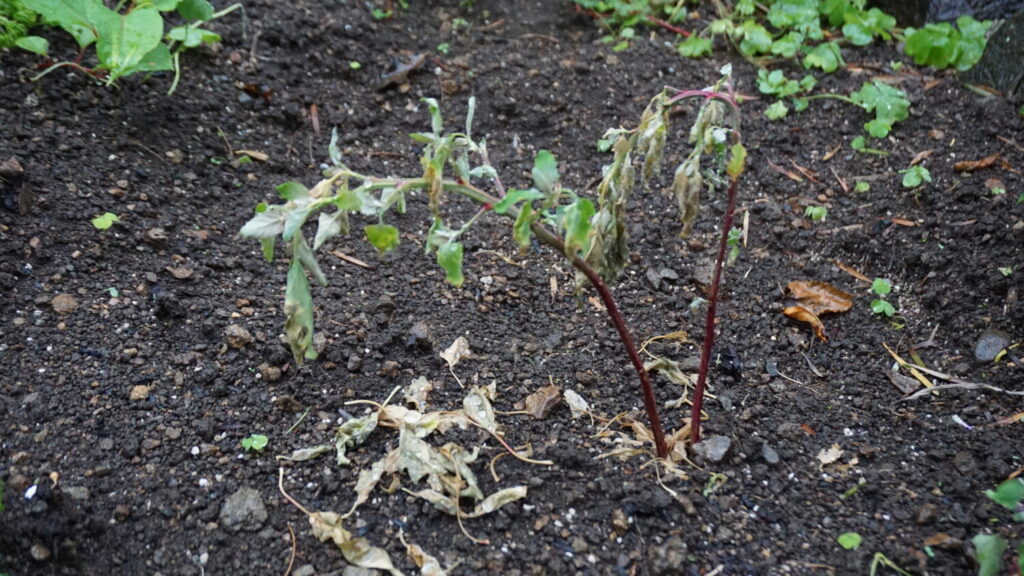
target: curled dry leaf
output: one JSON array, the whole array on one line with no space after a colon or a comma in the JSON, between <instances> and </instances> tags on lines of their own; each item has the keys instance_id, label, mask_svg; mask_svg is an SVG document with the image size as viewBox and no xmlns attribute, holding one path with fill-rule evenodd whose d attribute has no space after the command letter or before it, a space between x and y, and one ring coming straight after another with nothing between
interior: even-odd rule
<instances>
[{"instance_id":1,"label":"curled dry leaf","mask_svg":"<svg viewBox=\"0 0 1024 576\"><path fill-rule=\"evenodd\" d=\"M535 418L541 420L546 418L550 412L561 400L561 392L558 386L552 384L539 389L527 397L524 402L526 412Z\"/></svg>"},{"instance_id":2,"label":"curled dry leaf","mask_svg":"<svg viewBox=\"0 0 1024 576\"><path fill-rule=\"evenodd\" d=\"M590 410L589 404L578 393L568 388L564 393L564 397L571 410L571 417L575 419L585 414L589 414Z\"/></svg>"},{"instance_id":3,"label":"curled dry leaf","mask_svg":"<svg viewBox=\"0 0 1024 576\"><path fill-rule=\"evenodd\" d=\"M433 390L433 386L427 378L420 376L412 381L408 387L404 391L403 395L406 402L415 406L417 410L421 412L425 411L428 393Z\"/></svg>"},{"instance_id":4,"label":"curled dry leaf","mask_svg":"<svg viewBox=\"0 0 1024 576\"><path fill-rule=\"evenodd\" d=\"M445 350L440 353L441 358L447 362L450 368L454 368L462 359L471 355L466 337L460 336Z\"/></svg>"},{"instance_id":5,"label":"curled dry leaf","mask_svg":"<svg viewBox=\"0 0 1024 576\"><path fill-rule=\"evenodd\" d=\"M314 447L308 448L298 449L294 451L289 455L281 455L275 456L277 460L296 462L308 461L335 449L335 446L325 445L319 445Z\"/></svg>"},{"instance_id":6,"label":"curled dry leaf","mask_svg":"<svg viewBox=\"0 0 1024 576\"><path fill-rule=\"evenodd\" d=\"M820 464L821 469L822 468L837 461L842 456L843 451L838 444L833 444L830 448L820 450L816 457Z\"/></svg>"},{"instance_id":7,"label":"curled dry leaf","mask_svg":"<svg viewBox=\"0 0 1024 576\"><path fill-rule=\"evenodd\" d=\"M812 312L801 306L788 306L783 311L784 315L792 319L802 322L810 324L816 336L823 341L829 341L825 333L823 324L819 318Z\"/></svg>"},{"instance_id":8,"label":"curled dry leaf","mask_svg":"<svg viewBox=\"0 0 1024 576\"><path fill-rule=\"evenodd\" d=\"M313 534L323 543L331 539L342 552L348 563L360 567L386 571L393 576L403 576L402 572L394 567L386 551L380 548L372 546L366 538L352 538L352 534L343 528L341 515L331 512L313 512L309 516Z\"/></svg>"},{"instance_id":9,"label":"curled dry leaf","mask_svg":"<svg viewBox=\"0 0 1024 576\"><path fill-rule=\"evenodd\" d=\"M1000 154L997 153L974 161L962 161L954 164L954 170L958 172L971 172L986 168L994 164L1000 158Z\"/></svg>"},{"instance_id":10,"label":"curled dry leaf","mask_svg":"<svg viewBox=\"0 0 1024 576\"><path fill-rule=\"evenodd\" d=\"M793 298L797 300L802 307L816 315L827 313L840 313L849 310L852 305L853 295L824 282L816 281L793 281L786 285Z\"/></svg>"}]
</instances>

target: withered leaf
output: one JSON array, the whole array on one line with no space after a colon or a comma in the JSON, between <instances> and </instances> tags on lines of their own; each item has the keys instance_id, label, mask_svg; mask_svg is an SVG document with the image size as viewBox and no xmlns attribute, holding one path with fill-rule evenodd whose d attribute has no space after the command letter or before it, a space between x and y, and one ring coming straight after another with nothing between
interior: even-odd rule
<instances>
[{"instance_id":1,"label":"withered leaf","mask_svg":"<svg viewBox=\"0 0 1024 576\"><path fill-rule=\"evenodd\" d=\"M992 165L1000 158L1000 154L997 153L975 161L962 161L954 164L954 170L958 172L971 172L986 168Z\"/></svg>"},{"instance_id":2,"label":"withered leaf","mask_svg":"<svg viewBox=\"0 0 1024 576\"><path fill-rule=\"evenodd\" d=\"M827 341L828 339L824 331L824 327L820 319L812 312L801 306L789 306L783 310L784 315L792 319L802 322L810 324L816 336L823 341Z\"/></svg>"},{"instance_id":3,"label":"withered leaf","mask_svg":"<svg viewBox=\"0 0 1024 576\"><path fill-rule=\"evenodd\" d=\"M847 311L851 308L853 295L824 282L816 281L793 281L786 285L792 296L799 302L800 306L809 311L816 316L827 313L838 313Z\"/></svg>"},{"instance_id":4,"label":"withered leaf","mask_svg":"<svg viewBox=\"0 0 1024 576\"><path fill-rule=\"evenodd\" d=\"M550 412L561 400L561 392L558 386L551 384L551 385L538 389L527 397L524 402L526 412L535 418L541 420L546 418Z\"/></svg>"}]
</instances>

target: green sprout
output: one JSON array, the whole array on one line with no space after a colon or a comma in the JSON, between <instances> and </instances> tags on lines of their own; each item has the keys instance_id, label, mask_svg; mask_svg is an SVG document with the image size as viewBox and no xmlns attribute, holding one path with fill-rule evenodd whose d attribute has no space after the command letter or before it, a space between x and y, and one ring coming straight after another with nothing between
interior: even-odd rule
<instances>
[{"instance_id":1,"label":"green sprout","mask_svg":"<svg viewBox=\"0 0 1024 576\"><path fill-rule=\"evenodd\" d=\"M269 441L267 436L259 434L253 434L241 440L241 446L247 451L262 451L267 446Z\"/></svg>"},{"instance_id":2,"label":"green sprout","mask_svg":"<svg viewBox=\"0 0 1024 576\"><path fill-rule=\"evenodd\" d=\"M855 192L862 193L868 192L870 189L870 183L865 181L858 181L855 186Z\"/></svg>"},{"instance_id":3,"label":"green sprout","mask_svg":"<svg viewBox=\"0 0 1024 576\"><path fill-rule=\"evenodd\" d=\"M888 317L894 316L895 312L894 307L883 298L890 293L892 289L891 283L888 279L880 278L875 278L872 284L872 292L880 297L871 301L870 306L874 314L883 314Z\"/></svg>"},{"instance_id":4,"label":"green sprout","mask_svg":"<svg viewBox=\"0 0 1024 576\"><path fill-rule=\"evenodd\" d=\"M823 206L815 206L811 205L806 207L805 209L804 216L815 222L820 222L826 220L828 209Z\"/></svg>"},{"instance_id":5,"label":"green sprout","mask_svg":"<svg viewBox=\"0 0 1024 576\"><path fill-rule=\"evenodd\" d=\"M903 174L902 186L907 189L911 189L919 187L925 182L933 182L930 173L923 165L915 165L905 170L901 170L900 173Z\"/></svg>"},{"instance_id":6,"label":"green sprout","mask_svg":"<svg viewBox=\"0 0 1024 576\"><path fill-rule=\"evenodd\" d=\"M860 534L856 532L847 532L842 534L837 538L837 542L846 550L854 550L859 548L862 542L862 538Z\"/></svg>"},{"instance_id":7,"label":"green sprout","mask_svg":"<svg viewBox=\"0 0 1024 576\"><path fill-rule=\"evenodd\" d=\"M111 212L107 212L94 218L90 222L97 230L107 230L116 222L120 221L117 215Z\"/></svg>"}]
</instances>

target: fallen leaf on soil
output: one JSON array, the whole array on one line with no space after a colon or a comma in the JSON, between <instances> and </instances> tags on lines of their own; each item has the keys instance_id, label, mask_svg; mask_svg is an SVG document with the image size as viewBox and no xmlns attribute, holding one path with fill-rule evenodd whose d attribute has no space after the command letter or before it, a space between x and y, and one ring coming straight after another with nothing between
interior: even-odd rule
<instances>
[{"instance_id":1,"label":"fallen leaf on soil","mask_svg":"<svg viewBox=\"0 0 1024 576\"><path fill-rule=\"evenodd\" d=\"M790 306L783 310L784 315L792 319L802 322L810 324L816 336L823 341L829 341L825 333L823 324L819 318L814 314L801 306Z\"/></svg>"},{"instance_id":2,"label":"fallen leaf on soil","mask_svg":"<svg viewBox=\"0 0 1024 576\"><path fill-rule=\"evenodd\" d=\"M446 361L449 367L451 374L462 388L462 382L454 372L453 368L464 358L471 356L467 339L460 335L447 349L440 353L440 357Z\"/></svg>"},{"instance_id":3,"label":"fallen leaf on soil","mask_svg":"<svg viewBox=\"0 0 1024 576\"><path fill-rule=\"evenodd\" d=\"M563 395L571 411L571 416L574 420L584 414L590 414L590 409L589 404L577 393L570 389L566 389Z\"/></svg>"},{"instance_id":4,"label":"fallen leaf on soil","mask_svg":"<svg viewBox=\"0 0 1024 576\"><path fill-rule=\"evenodd\" d=\"M391 462L395 458L391 458L391 453L383 459L376 462L368 469L361 470L355 488L357 496L349 512L345 514L344 519L350 517L360 505L367 501L370 494L377 485Z\"/></svg>"},{"instance_id":5,"label":"fallen leaf on soil","mask_svg":"<svg viewBox=\"0 0 1024 576\"><path fill-rule=\"evenodd\" d=\"M962 161L954 164L954 170L958 172L971 172L989 167L995 163L1000 158L1000 154L997 153L981 159L973 161Z\"/></svg>"},{"instance_id":6,"label":"fallen leaf on soil","mask_svg":"<svg viewBox=\"0 0 1024 576\"><path fill-rule=\"evenodd\" d=\"M360 567L387 571L393 576L403 576L403 573L394 567L386 551L371 545L366 538L352 538L351 534L343 528L341 515L330 512L313 512L309 516L313 534L322 542L331 540L339 547L348 563Z\"/></svg>"},{"instance_id":7,"label":"fallen leaf on soil","mask_svg":"<svg viewBox=\"0 0 1024 576\"><path fill-rule=\"evenodd\" d=\"M406 547L406 552L409 557L420 570L420 576L447 576L447 572L442 568L437 558L425 552L419 545L406 543L404 535L400 530L399 535L400 539Z\"/></svg>"},{"instance_id":8,"label":"fallen leaf on soil","mask_svg":"<svg viewBox=\"0 0 1024 576\"><path fill-rule=\"evenodd\" d=\"M798 183L802 183L803 179L798 175L775 163L769 159L768 162L770 169L782 175L786 176L792 180Z\"/></svg>"},{"instance_id":9,"label":"fallen leaf on soil","mask_svg":"<svg viewBox=\"0 0 1024 576\"><path fill-rule=\"evenodd\" d=\"M181 280L185 280L190 278L194 275L194 270L190 268L183 266L174 267L168 266L164 268L175 278Z\"/></svg>"},{"instance_id":10,"label":"fallen leaf on soil","mask_svg":"<svg viewBox=\"0 0 1024 576\"><path fill-rule=\"evenodd\" d=\"M526 412L535 418L539 420L545 419L553 408L561 401L561 392L557 385L552 384L537 390L526 398L524 402Z\"/></svg>"},{"instance_id":11,"label":"fallen leaf on soil","mask_svg":"<svg viewBox=\"0 0 1024 576\"><path fill-rule=\"evenodd\" d=\"M644 363L644 369L649 372L659 372L674 383L682 387L682 393L679 398L666 404L669 409L676 408L682 405L688 400L687 393L688 388L696 384L696 376L685 374L681 369L678 363L667 358L656 356L653 359Z\"/></svg>"},{"instance_id":12,"label":"fallen leaf on soil","mask_svg":"<svg viewBox=\"0 0 1024 576\"><path fill-rule=\"evenodd\" d=\"M497 434L497 425L493 408L489 400L488 390L477 386L474 386L469 394L464 398L463 405L463 409L466 415L475 423L493 434Z\"/></svg>"},{"instance_id":13,"label":"fallen leaf on soil","mask_svg":"<svg viewBox=\"0 0 1024 576\"><path fill-rule=\"evenodd\" d=\"M816 435L816 432L810 425L806 424L801 424L800 427L804 432L810 436L812 436Z\"/></svg>"},{"instance_id":14,"label":"fallen leaf on soil","mask_svg":"<svg viewBox=\"0 0 1024 576\"><path fill-rule=\"evenodd\" d=\"M838 444L834 444L827 449L823 449L815 456L820 463L820 468L822 468L837 461L842 456L843 451Z\"/></svg>"},{"instance_id":15,"label":"fallen leaf on soil","mask_svg":"<svg viewBox=\"0 0 1024 576\"><path fill-rule=\"evenodd\" d=\"M335 448L329 445L319 445L314 447L294 450L290 455L278 455L276 459L285 461L298 462L307 461L329 452Z\"/></svg>"},{"instance_id":16,"label":"fallen leaf on soil","mask_svg":"<svg viewBox=\"0 0 1024 576\"><path fill-rule=\"evenodd\" d=\"M819 315L827 313L840 313L851 309L853 296L827 283L818 281L792 281L786 287L801 306L815 315Z\"/></svg>"},{"instance_id":17,"label":"fallen leaf on soil","mask_svg":"<svg viewBox=\"0 0 1024 576\"><path fill-rule=\"evenodd\" d=\"M834 262L837 267L841 270L852 276L857 279L868 284L872 284L872 280L857 270L849 266L845 265L836 259Z\"/></svg>"},{"instance_id":18,"label":"fallen leaf on soil","mask_svg":"<svg viewBox=\"0 0 1024 576\"><path fill-rule=\"evenodd\" d=\"M235 150L235 155L240 156L248 156L254 160L262 162L267 162L269 159L269 155L263 152L254 150L240 149L242 150Z\"/></svg>"},{"instance_id":19,"label":"fallen leaf on soil","mask_svg":"<svg viewBox=\"0 0 1024 576\"><path fill-rule=\"evenodd\" d=\"M412 381L409 386L405 389L403 395L406 402L415 406L418 411L422 412L426 409L427 395L433 390L433 386L427 378L420 376Z\"/></svg>"},{"instance_id":20,"label":"fallen leaf on soil","mask_svg":"<svg viewBox=\"0 0 1024 576\"><path fill-rule=\"evenodd\" d=\"M929 157L934 153L934 149L929 149L918 153L913 158L910 163L911 167L918 164Z\"/></svg>"},{"instance_id":21,"label":"fallen leaf on soil","mask_svg":"<svg viewBox=\"0 0 1024 576\"><path fill-rule=\"evenodd\" d=\"M337 430L335 440L335 446L337 453L337 464L344 465L350 464L350 460L346 456L346 449L350 447L354 447L362 444L373 430L377 428L379 413L375 411L364 417L351 419L342 424Z\"/></svg>"}]
</instances>

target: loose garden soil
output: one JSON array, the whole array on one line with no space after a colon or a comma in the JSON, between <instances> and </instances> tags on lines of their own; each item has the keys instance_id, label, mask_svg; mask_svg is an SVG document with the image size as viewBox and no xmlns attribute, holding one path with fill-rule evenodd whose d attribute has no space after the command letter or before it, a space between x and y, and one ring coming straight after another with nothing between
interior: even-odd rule
<instances>
[{"instance_id":1,"label":"loose garden soil","mask_svg":"<svg viewBox=\"0 0 1024 576\"><path fill-rule=\"evenodd\" d=\"M645 105L662 87L701 88L717 80L720 66L733 60L740 93L756 95L756 70L723 48L707 61L683 60L660 31L617 53L599 41L600 29L564 1L415 2L388 21L374 20L364 3L249 0L244 10L215 23L224 46L188 54L177 95L164 96L169 77L130 78L107 90L79 74L56 72L33 84L35 57L15 52L0 54L0 162L15 157L25 170L0 182L0 477L7 483L0 520L0 574L284 574L295 546L293 574L341 574L347 565L338 549L311 536L305 516L278 493L278 454L331 441L338 420L367 409L347 401L383 398L420 375L435 383L434 409L460 408L464 393L437 354L462 334L474 353L454 369L467 384L497 384L496 410L513 411L533 391L550 383L577 391L604 417L641 409L639 384L603 311L573 292L572 270L559 255L539 249L517 254L506 220L490 218L467 235L466 285L453 289L421 247L428 221L424 197L411 198L409 214L389 217L403 232L400 249L381 259L357 234L331 243L322 256L331 285L314 289L318 328L326 339L320 359L298 367L280 338L286 263L264 263L257 242L236 237L257 202L275 199L274 186L289 179L315 183L334 126L348 164L363 173L419 175L416 146L406 135L430 126L421 97L439 97L448 123L460 126L470 94L478 99L475 133L486 134L494 163L510 186L527 186L535 151L554 151L568 188L591 192L608 157L594 147L606 128L635 125ZM968 91L950 74L907 67L887 73L898 52L886 47L848 52L849 69L823 79L819 89L847 94L875 75L886 75L912 98L911 116L879 145L889 156L855 153L848 146L868 117L853 106L825 99L779 123L764 120L768 99L749 99L742 107L749 168L740 183L740 219L749 214L747 244L725 274L705 433L731 439L725 459L683 467L690 479L660 481L648 457L598 459L615 446L593 436L601 427L559 405L544 421L521 415L498 416L510 446L529 444L548 467L503 458L494 465L501 482L478 470L484 492L525 484L528 497L464 525L484 546L463 537L454 518L402 492L376 491L347 527L387 550L403 572L416 574L398 532L462 574L865 574L876 552L915 574L972 574L974 534L994 530L1019 543L1023 530L982 493L1024 466L1023 422L995 423L1024 410L1022 397L981 390L947 390L908 402L886 375L893 363L885 344L907 358L912 344L928 368L1012 391L1024 390L1020 361L979 362L972 349L984 329L1002 329L1019 343L1024 327L1024 203L1024 125L1005 102ZM691 309L713 260L725 197L707 196L693 239L681 240L669 175L634 196L630 225L633 262L613 290L639 341L670 332L703 333L703 309ZM310 510L348 511L357 474L395 446L394 432L379 429L343 468L330 456L285 466L285 489ZM857 296L850 312L825 318L828 343L781 314L791 280L826 281ZM893 281L898 322L871 314L869 288L838 265ZM380 75L417 51L433 54L402 83L376 89ZM451 435L487 462L504 450L482 431ZM682 160L692 109L676 114L666 165ZM688 365L699 353L699 343L657 342L648 349ZM916 158L931 170L932 184L906 191L898 174ZM1002 159L975 173L957 173L953 164L996 154ZM239 441L256 432L271 439L262 452L244 452ZM656 374L659 403L676 399L681 389ZM662 412L669 430L690 417L686 406ZM843 550L835 540L846 531L863 536L859 550ZM812 224L802 213L809 204L828 207L826 221ZM121 220L103 232L88 221L106 211ZM238 163L240 149L266 153L266 162ZM233 516L229 497L255 507L250 515ZM468 217L474 208L452 199L445 210ZM828 465L816 456L836 444L843 454ZM71 44L54 33L52 45L73 58ZM365 261L369 270L333 256L331 249ZM991 194L987 179L999 179L1007 194Z\"/></svg>"}]
</instances>

